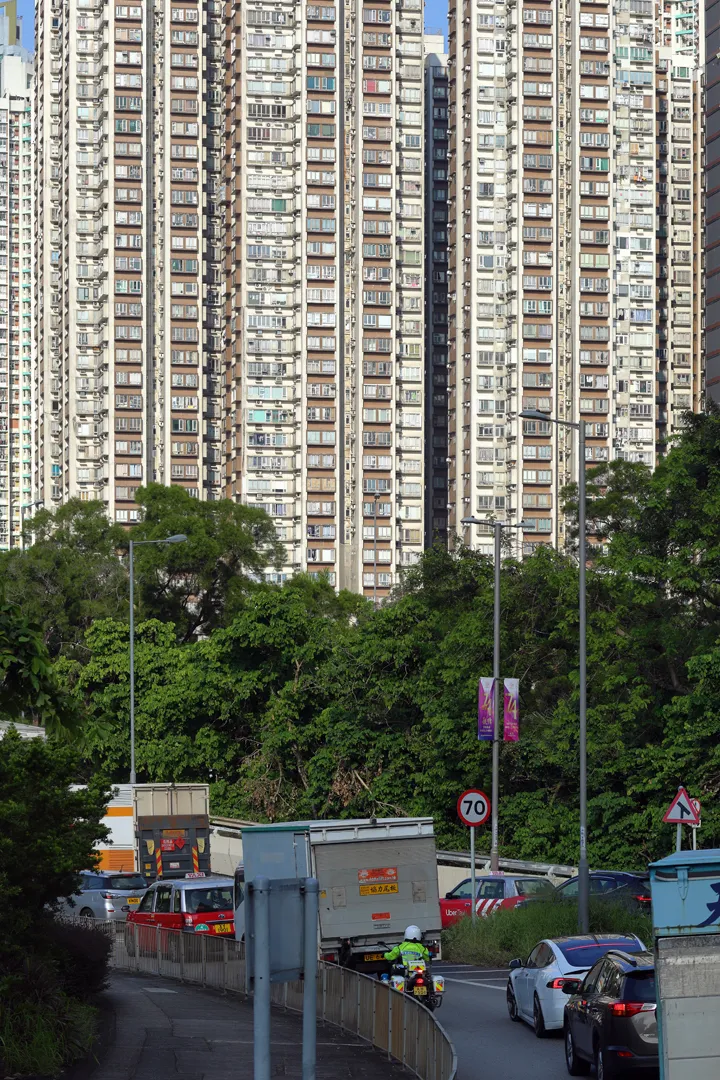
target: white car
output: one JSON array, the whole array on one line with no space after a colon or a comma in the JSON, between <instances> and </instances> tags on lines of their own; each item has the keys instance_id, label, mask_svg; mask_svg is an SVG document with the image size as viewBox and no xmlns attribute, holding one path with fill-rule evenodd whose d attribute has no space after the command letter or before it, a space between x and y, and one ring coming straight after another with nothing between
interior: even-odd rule
<instances>
[{"instance_id":1,"label":"white car","mask_svg":"<svg viewBox=\"0 0 720 1080\"><path fill-rule=\"evenodd\" d=\"M526 960L516 959L511 961L507 992L507 1003L510 1019L516 1021L523 1020L532 1025L537 1037L541 1038L549 1031L562 1029L564 1009L568 997L562 990L565 979L583 977L597 961L611 949L620 949L627 953L646 952L645 946L636 935L604 934L567 937L543 940L534 948Z\"/></svg>"}]
</instances>

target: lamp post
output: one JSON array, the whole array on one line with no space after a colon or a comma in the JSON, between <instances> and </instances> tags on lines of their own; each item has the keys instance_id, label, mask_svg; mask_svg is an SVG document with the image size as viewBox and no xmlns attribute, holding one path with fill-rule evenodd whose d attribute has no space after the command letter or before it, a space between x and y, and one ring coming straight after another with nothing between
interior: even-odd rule
<instances>
[{"instance_id":1,"label":"lamp post","mask_svg":"<svg viewBox=\"0 0 720 1080\"><path fill-rule=\"evenodd\" d=\"M135 706L134 651L134 547L142 545L176 544L186 541L188 537L183 534L177 534L164 539L158 540L129 541L129 588L130 596L129 600L130 608L130 747L131 751L130 784L134 785L136 781L135 754Z\"/></svg>"},{"instance_id":2,"label":"lamp post","mask_svg":"<svg viewBox=\"0 0 720 1080\"><path fill-rule=\"evenodd\" d=\"M500 707L500 580L501 558L501 537L503 529L518 529L523 527L523 523L514 524L468 517L460 520L465 525L492 526L494 535L494 647L493 651L494 723L492 749L491 840L491 870L497 871L499 867L498 816L499 786L499 729Z\"/></svg>"},{"instance_id":3,"label":"lamp post","mask_svg":"<svg viewBox=\"0 0 720 1080\"><path fill-rule=\"evenodd\" d=\"M537 410L520 411L520 418L548 422L578 431L578 492L579 502L578 515L579 537L579 682L580 686L579 721L579 758L580 808L580 856L578 870L578 912L580 933L587 934L589 929L589 871L587 855L587 713L586 634L586 502L585 421L574 422L550 417Z\"/></svg>"},{"instance_id":4,"label":"lamp post","mask_svg":"<svg viewBox=\"0 0 720 1080\"><path fill-rule=\"evenodd\" d=\"M37 500L20 505L20 532L21 550L25 551L24 524L24 513L26 509L41 507L43 504L42 500Z\"/></svg>"}]
</instances>

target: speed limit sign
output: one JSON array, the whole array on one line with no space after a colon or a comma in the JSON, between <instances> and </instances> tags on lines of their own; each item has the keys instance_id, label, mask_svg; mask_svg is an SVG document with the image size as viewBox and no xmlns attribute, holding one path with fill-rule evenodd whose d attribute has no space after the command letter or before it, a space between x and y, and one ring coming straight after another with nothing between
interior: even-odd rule
<instances>
[{"instance_id":1,"label":"speed limit sign","mask_svg":"<svg viewBox=\"0 0 720 1080\"><path fill-rule=\"evenodd\" d=\"M491 808L490 800L485 793L477 789L471 789L464 792L458 800L457 807L458 816L463 823L471 827L479 826L485 823L490 816Z\"/></svg>"}]
</instances>

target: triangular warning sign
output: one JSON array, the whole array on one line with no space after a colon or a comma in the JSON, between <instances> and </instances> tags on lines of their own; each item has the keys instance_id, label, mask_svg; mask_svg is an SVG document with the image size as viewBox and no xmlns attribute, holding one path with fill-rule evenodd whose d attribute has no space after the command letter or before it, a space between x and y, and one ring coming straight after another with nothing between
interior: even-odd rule
<instances>
[{"instance_id":1,"label":"triangular warning sign","mask_svg":"<svg viewBox=\"0 0 720 1080\"><path fill-rule=\"evenodd\" d=\"M670 806L663 817L663 823L674 824L697 825L699 822L699 817L693 801L684 787L680 787Z\"/></svg>"}]
</instances>

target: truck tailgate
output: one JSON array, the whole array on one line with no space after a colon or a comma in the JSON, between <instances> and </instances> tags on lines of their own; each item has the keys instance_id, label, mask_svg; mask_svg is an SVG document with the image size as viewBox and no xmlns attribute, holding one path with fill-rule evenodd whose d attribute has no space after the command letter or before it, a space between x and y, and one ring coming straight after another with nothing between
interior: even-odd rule
<instances>
[{"instance_id":1,"label":"truck tailgate","mask_svg":"<svg viewBox=\"0 0 720 1080\"><path fill-rule=\"evenodd\" d=\"M320 927L322 943L338 942L347 938L375 940L392 936L401 938L407 925L416 924L424 932L439 932L441 924L439 905L435 841L433 836L340 843L313 843L315 871L320 887Z\"/></svg>"}]
</instances>

